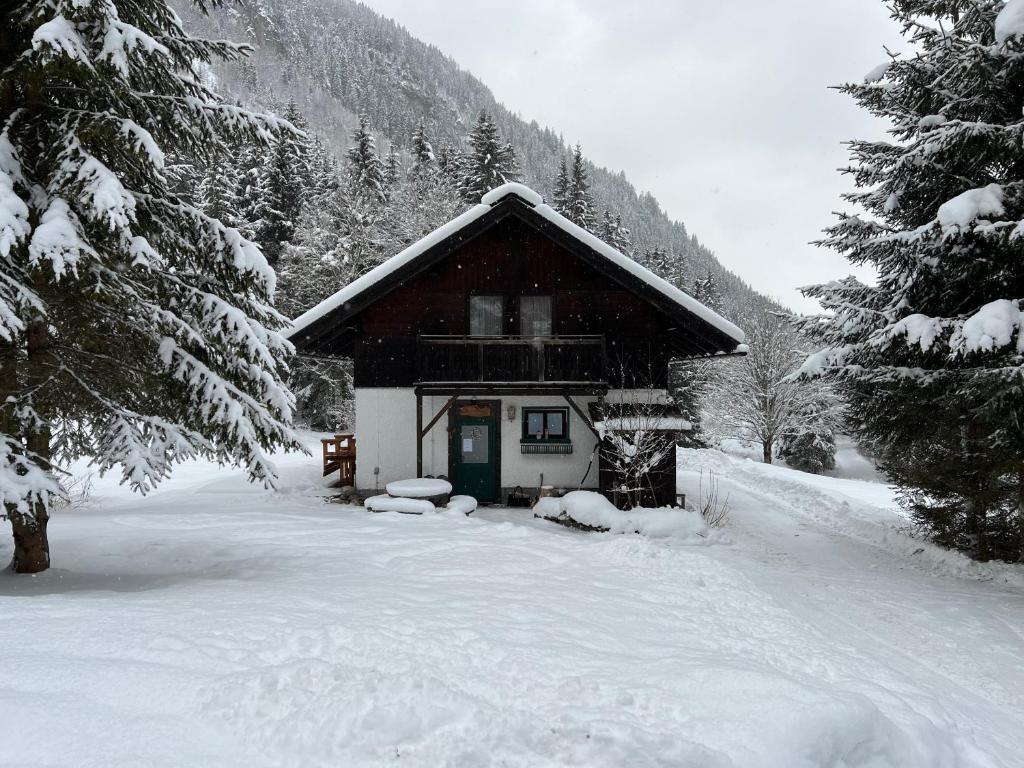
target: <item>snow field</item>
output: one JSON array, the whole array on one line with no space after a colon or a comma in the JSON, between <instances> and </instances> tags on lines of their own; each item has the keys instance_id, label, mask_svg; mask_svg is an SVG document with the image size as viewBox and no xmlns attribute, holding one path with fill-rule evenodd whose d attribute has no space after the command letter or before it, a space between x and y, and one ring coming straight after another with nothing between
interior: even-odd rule
<instances>
[{"instance_id":1,"label":"snow field","mask_svg":"<svg viewBox=\"0 0 1024 768\"><path fill-rule=\"evenodd\" d=\"M51 528L57 568L36 578L0 578L0 640L17 656L0 680L1 763L5 765L203 766L675 766L817 768L1016 765L1024 745L1020 623L1024 600L1010 585L932 566L860 528L895 516L884 505L884 485L811 477L706 453L682 456L684 485L697 477L696 457L713 464L733 507L727 546L694 547L677 540L573 532L518 510L480 509L471 517L376 514L319 500L318 465L306 456L279 457L283 490L276 494L246 485L241 474L203 464L187 465L150 497L139 500L103 479L89 505L55 514Z\"/></svg>"}]
</instances>

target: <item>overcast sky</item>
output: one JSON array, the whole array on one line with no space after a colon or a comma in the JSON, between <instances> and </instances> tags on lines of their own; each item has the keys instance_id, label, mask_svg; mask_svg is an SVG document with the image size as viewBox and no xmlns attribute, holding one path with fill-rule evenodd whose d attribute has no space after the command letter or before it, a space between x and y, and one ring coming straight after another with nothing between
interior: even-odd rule
<instances>
[{"instance_id":1,"label":"overcast sky","mask_svg":"<svg viewBox=\"0 0 1024 768\"><path fill-rule=\"evenodd\" d=\"M624 171L639 190L651 190L671 217L681 220L722 262L758 289L802 310L815 307L795 290L798 286L842 276L852 271L839 255L808 245L828 223L850 181L835 170L847 161L843 140L880 136L884 128L828 86L860 78L885 59L883 45L901 49L899 34L880 0L643 0L518 0L512 4L473 0L364 0L368 5L401 23L415 36L437 46L486 83L505 106L563 134L597 164Z\"/></svg>"}]
</instances>

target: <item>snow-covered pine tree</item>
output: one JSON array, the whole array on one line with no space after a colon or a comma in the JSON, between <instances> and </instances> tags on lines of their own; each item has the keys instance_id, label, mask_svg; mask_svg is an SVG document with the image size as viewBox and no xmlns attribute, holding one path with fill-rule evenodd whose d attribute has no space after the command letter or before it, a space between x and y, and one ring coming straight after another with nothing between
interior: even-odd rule
<instances>
[{"instance_id":1,"label":"snow-covered pine tree","mask_svg":"<svg viewBox=\"0 0 1024 768\"><path fill-rule=\"evenodd\" d=\"M175 462L198 455L245 466L251 479L273 484L276 474L268 453L276 446L298 446L290 427L292 398L282 380L291 346L277 332L286 322L272 307L275 276L256 246L172 191L164 166L166 152L206 165L227 141L266 142L287 124L223 103L206 84L198 68L215 59L237 59L245 50L228 42L192 39L164 0L40 3L22 0L6 10L0 98L0 335L0 423L0 490L14 534L14 571L37 572L49 567L47 495L52 494L62 467L82 456L91 456L101 470L118 468L128 485L143 492L167 476Z\"/></svg>"},{"instance_id":2,"label":"snow-covered pine tree","mask_svg":"<svg viewBox=\"0 0 1024 768\"><path fill-rule=\"evenodd\" d=\"M485 110L481 111L474 127L468 137L469 149L466 155L462 158L459 191L465 201L472 204L479 203L485 193L508 182L518 181L520 177L513 146L509 143L502 143L497 127Z\"/></svg>"},{"instance_id":3,"label":"snow-covered pine tree","mask_svg":"<svg viewBox=\"0 0 1024 768\"><path fill-rule=\"evenodd\" d=\"M306 133L282 132L275 140L268 161L259 169L258 196L256 215L260 223L257 233L257 238L270 265L276 267L281 254L294 235L295 227L302 210L306 186L310 176L310 144ZM286 119L298 121L297 130L302 131L306 124L293 100L285 110Z\"/></svg>"},{"instance_id":4,"label":"snow-covered pine tree","mask_svg":"<svg viewBox=\"0 0 1024 768\"><path fill-rule=\"evenodd\" d=\"M694 282L691 295L706 306L717 312L722 311L722 298L717 279L712 271L709 269L704 277L696 279Z\"/></svg>"},{"instance_id":5,"label":"snow-covered pine tree","mask_svg":"<svg viewBox=\"0 0 1024 768\"><path fill-rule=\"evenodd\" d=\"M207 171L198 186L197 202L207 216L220 221L227 226L237 228L241 225L237 196L239 182L236 169L229 152L219 152L208 166Z\"/></svg>"},{"instance_id":6,"label":"snow-covered pine tree","mask_svg":"<svg viewBox=\"0 0 1024 768\"><path fill-rule=\"evenodd\" d=\"M446 144L442 146L440 152L437 156L438 169L457 189L460 183L462 158L458 151Z\"/></svg>"},{"instance_id":7,"label":"snow-covered pine tree","mask_svg":"<svg viewBox=\"0 0 1024 768\"><path fill-rule=\"evenodd\" d=\"M234 197L239 220L238 230L248 239L255 240L262 225L260 218L263 194L262 183L262 174L267 155L267 148L250 143L242 143L232 154L232 162L237 179Z\"/></svg>"},{"instance_id":8,"label":"snow-covered pine tree","mask_svg":"<svg viewBox=\"0 0 1024 768\"><path fill-rule=\"evenodd\" d=\"M384 178L387 195L390 199L393 195L397 193L401 177L401 166L397 150L393 142L389 145L389 152L385 165Z\"/></svg>"},{"instance_id":9,"label":"snow-covered pine tree","mask_svg":"<svg viewBox=\"0 0 1024 768\"><path fill-rule=\"evenodd\" d=\"M433 158L433 151L421 125L413 136L413 165L408 174L406 183L398 189L392 198L389 213L391 223L390 230L394 239L394 247L396 251L418 240L449 221L457 214L462 204L457 188L448 175L441 172Z\"/></svg>"},{"instance_id":10,"label":"snow-covered pine tree","mask_svg":"<svg viewBox=\"0 0 1024 768\"><path fill-rule=\"evenodd\" d=\"M433 148L427 137L424 125L420 122L412 137L412 164L409 171L409 177L414 179L438 170L438 165L435 159Z\"/></svg>"},{"instance_id":11,"label":"snow-covered pine tree","mask_svg":"<svg viewBox=\"0 0 1024 768\"><path fill-rule=\"evenodd\" d=\"M673 282L672 277L674 273L672 267L674 260L672 255L662 247L656 245L642 254L639 260L642 265L662 278Z\"/></svg>"},{"instance_id":12,"label":"snow-covered pine tree","mask_svg":"<svg viewBox=\"0 0 1024 768\"><path fill-rule=\"evenodd\" d=\"M377 153L374 137L369 131L369 119L364 115L360 115L358 128L353 134L354 145L348 150L349 172L353 191L368 201L383 203L386 199L386 184L384 164Z\"/></svg>"},{"instance_id":13,"label":"snow-covered pine tree","mask_svg":"<svg viewBox=\"0 0 1024 768\"><path fill-rule=\"evenodd\" d=\"M289 100L284 112L284 117L297 131L287 133L281 137L285 142L291 156L292 169L298 177L298 186L303 192L311 186L313 169L312 165L314 157L313 148L314 142L310 139L307 121L293 98Z\"/></svg>"},{"instance_id":14,"label":"snow-covered pine tree","mask_svg":"<svg viewBox=\"0 0 1024 768\"><path fill-rule=\"evenodd\" d=\"M598 227L598 237L624 254L629 255L630 251L630 231L622 225L621 216L617 215L613 218L607 208L603 212L601 221Z\"/></svg>"},{"instance_id":15,"label":"snow-covered pine tree","mask_svg":"<svg viewBox=\"0 0 1024 768\"><path fill-rule=\"evenodd\" d=\"M564 155L560 156L559 168L556 176L552 199L552 208L563 216L568 214L568 195L570 183L567 164Z\"/></svg>"},{"instance_id":16,"label":"snow-covered pine tree","mask_svg":"<svg viewBox=\"0 0 1024 768\"><path fill-rule=\"evenodd\" d=\"M584 229L590 230L594 228L594 206L585 159L582 153L581 147L578 143L572 150L572 165L569 173L568 188L566 193L565 214L568 219Z\"/></svg>"},{"instance_id":17,"label":"snow-covered pine tree","mask_svg":"<svg viewBox=\"0 0 1024 768\"><path fill-rule=\"evenodd\" d=\"M311 154L309 164L309 178L306 193L308 199L315 199L332 191L339 184L339 174L337 160L319 137L315 136L310 150Z\"/></svg>"},{"instance_id":18,"label":"snow-covered pine tree","mask_svg":"<svg viewBox=\"0 0 1024 768\"><path fill-rule=\"evenodd\" d=\"M1024 90L1024 2L1020 0L893 0L890 9L914 48L913 56L894 56L860 82L842 87L864 108L891 123L891 141L852 141L852 174L860 190L846 197L870 215L846 214L828 231L824 244L843 253L851 262L876 268L878 283L869 286L852 278L808 289L807 294L819 299L828 314L803 322L823 346L804 363L804 373L836 378L851 402L850 414L857 431L903 491L904 501L938 541L984 559L996 557L1018 562L1024 555L1024 310L1024 151L1021 94Z\"/></svg>"}]
</instances>

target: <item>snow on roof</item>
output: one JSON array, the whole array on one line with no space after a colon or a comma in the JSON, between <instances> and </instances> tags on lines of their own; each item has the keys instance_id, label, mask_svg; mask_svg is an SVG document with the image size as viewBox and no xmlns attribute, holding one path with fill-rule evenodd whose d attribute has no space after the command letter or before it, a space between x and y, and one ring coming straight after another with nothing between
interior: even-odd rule
<instances>
[{"instance_id":1,"label":"snow on roof","mask_svg":"<svg viewBox=\"0 0 1024 768\"><path fill-rule=\"evenodd\" d=\"M648 430L681 432L692 430L692 423L684 418L676 416L656 416L635 415L608 418L594 423L595 428L601 431L644 431Z\"/></svg>"},{"instance_id":2,"label":"snow on roof","mask_svg":"<svg viewBox=\"0 0 1024 768\"><path fill-rule=\"evenodd\" d=\"M515 196L527 203L540 215L617 266L627 271L670 300L703 320L735 341L738 345L733 351L740 353L746 352L744 332L732 323L584 229L573 223L544 203L541 195L523 184L511 182L500 186L485 194L480 203L410 246L337 292L295 319L292 328L285 333L291 338L332 311L351 301L363 292L428 250L486 214L495 205L507 197Z\"/></svg>"},{"instance_id":3,"label":"snow on roof","mask_svg":"<svg viewBox=\"0 0 1024 768\"><path fill-rule=\"evenodd\" d=\"M422 238L369 272L356 279L337 292L293 320L293 326L285 332L285 336L292 337L329 313L349 302L361 293L406 264L412 261L424 252L457 232L491 210L490 205L479 204L470 209L441 227Z\"/></svg>"},{"instance_id":4,"label":"snow on roof","mask_svg":"<svg viewBox=\"0 0 1024 768\"><path fill-rule=\"evenodd\" d=\"M635 261L601 240L591 233L570 221L546 204L535 206L536 211L546 219L573 236L613 263L629 272L656 290L675 303L681 306L733 339L740 345L745 341L745 335L742 330L698 301L653 273Z\"/></svg>"},{"instance_id":5,"label":"snow on roof","mask_svg":"<svg viewBox=\"0 0 1024 768\"><path fill-rule=\"evenodd\" d=\"M543 200L542 196L530 188L520 183L508 182L486 193L481 199L481 203L489 206L493 205L509 195L514 195L535 207L543 204Z\"/></svg>"}]
</instances>

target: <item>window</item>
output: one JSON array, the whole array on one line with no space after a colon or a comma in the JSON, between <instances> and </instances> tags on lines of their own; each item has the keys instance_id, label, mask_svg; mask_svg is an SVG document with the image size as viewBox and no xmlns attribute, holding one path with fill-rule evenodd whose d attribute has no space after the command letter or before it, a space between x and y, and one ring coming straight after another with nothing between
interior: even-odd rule
<instances>
[{"instance_id":1,"label":"window","mask_svg":"<svg viewBox=\"0 0 1024 768\"><path fill-rule=\"evenodd\" d=\"M532 442L540 441L557 442L567 442L569 438L569 423L568 408L523 408L522 412L523 426L522 440Z\"/></svg>"},{"instance_id":2,"label":"window","mask_svg":"<svg viewBox=\"0 0 1024 768\"><path fill-rule=\"evenodd\" d=\"M499 336L503 334L504 307L503 296L479 296L470 296L470 336Z\"/></svg>"},{"instance_id":3,"label":"window","mask_svg":"<svg viewBox=\"0 0 1024 768\"><path fill-rule=\"evenodd\" d=\"M552 296L521 296L520 301L520 335L525 336L535 337L542 336L550 336L552 332Z\"/></svg>"}]
</instances>

